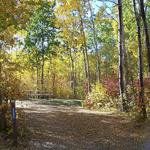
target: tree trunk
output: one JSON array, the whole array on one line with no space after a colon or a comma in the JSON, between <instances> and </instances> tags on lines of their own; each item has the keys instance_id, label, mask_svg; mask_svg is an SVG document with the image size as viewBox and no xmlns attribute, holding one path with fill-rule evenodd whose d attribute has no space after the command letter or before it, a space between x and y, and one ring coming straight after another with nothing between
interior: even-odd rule
<instances>
[{"instance_id":1,"label":"tree trunk","mask_svg":"<svg viewBox=\"0 0 150 150\"><path fill-rule=\"evenodd\" d=\"M52 66L51 70L52 68L51 72L52 70L51 75L51 83L52 87L51 85L52 90L52 94L53 98L58 97L57 92L57 88L56 90L57 85L57 81L56 70L55 66L56 67L54 60L53 62L53 57L51 61Z\"/></svg>"},{"instance_id":2,"label":"tree trunk","mask_svg":"<svg viewBox=\"0 0 150 150\"><path fill-rule=\"evenodd\" d=\"M144 96L144 87L143 74L142 53L142 48L141 31L140 22L140 18L137 12L136 4L135 0L133 0L134 13L135 15L137 28L138 44L138 70L139 86L139 104L140 114L142 117L143 118L147 118L146 105L145 107Z\"/></svg>"},{"instance_id":3,"label":"tree trunk","mask_svg":"<svg viewBox=\"0 0 150 150\"><path fill-rule=\"evenodd\" d=\"M84 63L85 74L86 78L87 86L87 93L85 94L87 94L91 91L90 78L89 63L88 53L86 39L84 28L84 25L82 16L80 8L78 8L80 20L81 26L81 33L83 37L84 47L82 51L83 51Z\"/></svg>"},{"instance_id":4,"label":"tree trunk","mask_svg":"<svg viewBox=\"0 0 150 150\"><path fill-rule=\"evenodd\" d=\"M36 85L37 83L37 92L39 89L39 68L37 64L36 71L37 81Z\"/></svg>"},{"instance_id":5,"label":"tree trunk","mask_svg":"<svg viewBox=\"0 0 150 150\"><path fill-rule=\"evenodd\" d=\"M123 25L122 32L123 30L122 40L123 44L122 42L123 50L123 57L124 69L123 67L124 73L124 91L125 89L124 94L125 102L126 104L125 103L126 111L130 110L129 109L129 105L127 104L129 104L128 89L127 90L129 83L129 73L128 58L128 52L126 48L125 41L125 36L124 23Z\"/></svg>"},{"instance_id":6,"label":"tree trunk","mask_svg":"<svg viewBox=\"0 0 150 150\"><path fill-rule=\"evenodd\" d=\"M124 65L124 81L125 91L127 86L128 86L129 82L129 74L128 61L128 55L127 50L125 45L125 41L124 28L124 24L123 26L123 40L122 38L123 45L122 43L123 47L123 51L124 50L123 54L124 56L123 55Z\"/></svg>"},{"instance_id":7,"label":"tree trunk","mask_svg":"<svg viewBox=\"0 0 150 150\"><path fill-rule=\"evenodd\" d=\"M101 77L100 68L100 58L98 50L97 37L95 26L94 20L93 16L94 16L92 9L92 7L90 3L90 0L88 0L88 5L89 7L91 20L93 33L94 44L96 55L96 74L97 82L100 83L100 75Z\"/></svg>"},{"instance_id":8,"label":"tree trunk","mask_svg":"<svg viewBox=\"0 0 150 150\"><path fill-rule=\"evenodd\" d=\"M75 72L75 67L74 63L75 63L73 58L71 48L68 48L70 53L71 67L71 86L73 93L73 98L76 98L76 85Z\"/></svg>"},{"instance_id":9,"label":"tree trunk","mask_svg":"<svg viewBox=\"0 0 150 150\"><path fill-rule=\"evenodd\" d=\"M44 48L44 39L42 37L42 58L41 71L41 89L43 93L44 87L44 69L45 61L44 57L45 53Z\"/></svg>"},{"instance_id":10,"label":"tree trunk","mask_svg":"<svg viewBox=\"0 0 150 150\"><path fill-rule=\"evenodd\" d=\"M3 130L3 119L2 119L2 92L0 88L0 131ZM1 62L0 62L0 81L1 81L1 68L2 68ZM1 52L1 49L0 49L0 52ZM0 57L2 56L0 55ZM0 47L1 48L1 47Z\"/></svg>"},{"instance_id":11,"label":"tree trunk","mask_svg":"<svg viewBox=\"0 0 150 150\"><path fill-rule=\"evenodd\" d=\"M122 7L122 0L118 0L118 32L119 30L118 35L118 42L119 58L119 90L121 102L121 106L122 104L121 109L123 111L127 111L127 105L125 99L125 94L124 79L124 54L123 37L124 33L123 32L123 22Z\"/></svg>"},{"instance_id":12,"label":"tree trunk","mask_svg":"<svg viewBox=\"0 0 150 150\"><path fill-rule=\"evenodd\" d=\"M45 64L45 60L44 60L44 52L42 53L42 66L41 66L41 89L43 91L44 90L44 64ZM43 50L44 51L44 50Z\"/></svg>"},{"instance_id":13,"label":"tree trunk","mask_svg":"<svg viewBox=\"0 0 150 150\"><path fill-rule=\"evenodd\" d=\"M36 49L36 56L37 54L36 61L36 85L37 83L36 87L37 85L36 89L38 92L39 88L39 83L40 85L39 81L40 77L39 72L40 74L39 70L40 70L39 66L39 62L38 51Z\"/></svg>"},{"instance_id":14,"label":"tree trunk","mask_svg":"<svg viewBox=\"0 0 150 150\"><path fill-rule=\"evenodd\" d=\"M6 114L5 109L5 107L4 109L2 105L3 103L2 90L0 87L0 131L7 129L6 128L6 123L7 125L6 120L5 112ZM0 60L0 81L2 81L2 63ZM0 59L1 57L1 48L2 48L0 44Z\"/></svg>"},{"instance_id":15,"label":"tree trunk","mask_svg":"<svg viewBox=\"0 0 150 150\"><path fill-rule=\"evenodd\" d=\"M147 50L147 55L148 59L147 57L148 61L148 71L150 75L150 39L149 35L148 26L146 19L146 16L144 8L144 4L143 0L140 0L140 11L144 26L145 35L145 39Z\"/></svg>"},{"instance_id":16,"label":"tree trunk","mask_svg":"<svg viewBox=\"0 0 150 150\"><path fill-rule=\"evenodd\" d=\"M4 124L3 119L2 115L3 117L2 112L2 92L0 88L0 131L4 129L4 125L3 122ZM0 82L2 79L1 80L2 67L2 63L0 61ZM1 57L1 44L0 46L0 59Z\"/></svg>"},{"instance_id":17,"label":"tree trunk","mask_svg":"<svg viewBox=\"0 0 150 150\"><path fill-rule=\"evenodd\" d=\"M6 109L2 107L2 102L0 105L1 109L0 107L0 131L2 131L6 130L7 126L6 115L6 111L8 110L4 110Z\"/></svg>"},{"instance_id":18,"label":"tree trunk","mask_svg":"<svg viewBox=\"0 0 150 150\"><path fill-rule=\"evenodd\" d=\"M56 88L55 84L56 80L56 75L54 70L52 73L52 86L53 98L57 97L56 96Z\"/></svg>"}]
</instances>

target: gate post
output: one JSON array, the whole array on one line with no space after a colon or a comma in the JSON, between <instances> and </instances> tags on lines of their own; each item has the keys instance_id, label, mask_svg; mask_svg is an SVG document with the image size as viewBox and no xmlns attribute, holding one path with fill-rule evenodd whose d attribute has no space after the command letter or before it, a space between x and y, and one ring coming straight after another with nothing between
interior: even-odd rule
<instances>
[{"instance_id":1,"label":"gate post","mask_svg":"<svg viewBox=\"0 0 150 150\"><path fill-rule=\"evenodd\" d=\"M17 130L16 117L16 109L15 100L11 100L11 107L12 117L13 131L13 145L16 146L17 146L18 143L17 138Z\"/></svg>"}]
</instances>

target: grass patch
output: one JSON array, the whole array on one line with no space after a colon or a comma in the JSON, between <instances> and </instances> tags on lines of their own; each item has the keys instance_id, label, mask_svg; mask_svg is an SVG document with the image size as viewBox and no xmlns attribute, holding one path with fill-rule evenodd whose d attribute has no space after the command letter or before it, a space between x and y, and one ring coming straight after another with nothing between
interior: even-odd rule
<instances>
[{"instance_id":1,"label":"grass patch","mask_svg":"<svg viewBox=\"0 0 150 150\"><path fill-rule=\"evenodd\" d=\"M82 100L72 99L56 99L42 100L40 98L40 102L39 103L47 105L57 105L72 106L82 106Z\"/></svg>"}]
</instances>

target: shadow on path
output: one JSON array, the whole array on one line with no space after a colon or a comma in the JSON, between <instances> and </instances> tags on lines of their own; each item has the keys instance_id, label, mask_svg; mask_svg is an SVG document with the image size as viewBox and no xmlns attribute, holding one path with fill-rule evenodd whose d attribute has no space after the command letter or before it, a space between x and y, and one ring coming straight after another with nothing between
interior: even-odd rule
<instances>
[{"instance_id":1,"label":"shadow on path","mask_svg":"<svg viewBox=\"0 0 150 150\"><path fill-rule=\"evenodd\" d=\"M30 141L27 149L42 150L150 150L150 149L145 149L149 146L148 141L146 146L144 143L144 126L135 127L134 123L125 118L120 116L116 116L115 114L106 114L98 112L96 113L91 113L91 111L84 110L80 107L73 105L69 105L69 107L64 105L59 105L54 103L50 103L34 102L28 102L23 103L21 107L24 108L26 115L26 123L30 130L31 134Z\"/></svg>"}]
</instances>

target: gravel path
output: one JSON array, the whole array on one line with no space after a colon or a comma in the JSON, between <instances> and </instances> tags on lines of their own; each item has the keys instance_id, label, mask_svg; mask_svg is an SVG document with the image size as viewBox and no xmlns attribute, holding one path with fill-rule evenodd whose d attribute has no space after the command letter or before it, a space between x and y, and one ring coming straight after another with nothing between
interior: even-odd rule
<instances>
[{"instance_id":1,"label":"gravel path","mask_svg":"<svg viewBox=\"0 0 150 150\"><path fill-rule=\"evenodd\" d=\"M93 111L85 110L78 106L74 106L54 105L44 103L41 101L25 101L21 103L19 101L16 106L23 108L25 111L26 119L26 123L30 130L31 135L27 150L150 150L150 141L145 141L144 135L150 131L147 125L140 126L131 122L127 119L123 117L114 114L108 113L102 113L97 111Z\"/></svg>"}]
</instances>

